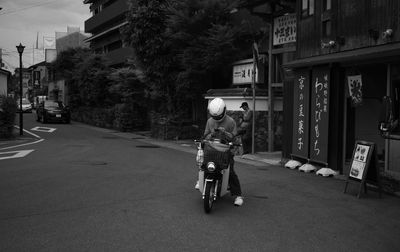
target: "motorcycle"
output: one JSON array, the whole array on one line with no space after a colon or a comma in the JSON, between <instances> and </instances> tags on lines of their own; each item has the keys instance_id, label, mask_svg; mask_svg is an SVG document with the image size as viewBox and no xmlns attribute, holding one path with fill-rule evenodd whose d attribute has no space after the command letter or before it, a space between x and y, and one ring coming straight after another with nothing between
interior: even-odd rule
<instances>
[{"instance_id":1,"label":"motorcycle","mask_svg":"<svg viewBox=\"0 0 400 252\"><path fill-rule=\"evenodd\" d=\"M232 149L236 146L240 146L240 144L236 144L231 141L229 142L223 141L219 138L212 138L208 140L195 140L195 144L197 145L198 153L196 159L199 170L198 180L199 182L199 189L202 195L204 210L206 213L210 213L214 203L217 199L222 197L229 192L228 185L229 180L230 164L232 153Z\"/></svg>"}]
</instances>

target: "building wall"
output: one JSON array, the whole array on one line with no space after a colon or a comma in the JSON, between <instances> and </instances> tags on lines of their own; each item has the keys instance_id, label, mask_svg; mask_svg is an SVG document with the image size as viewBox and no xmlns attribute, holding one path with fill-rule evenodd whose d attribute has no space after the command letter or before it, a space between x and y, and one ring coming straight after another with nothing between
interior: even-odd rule
<instances>
[{"instance_id":1,"label":"building wall","mask_svg":"<svg viewBox=\"0 0 400 252\"><path fill-rule=\"evenodd\" d=\"M396 0L382 0L370 1L344 0L332 1L332 6L331 10L324 10L323 5L324 1L315 1L315 13L310 16L303 16L301 11L302 1L297 1L298 14L297 15L298 24L297 39L297 58L303 58L329 54L339 52L380 45L396 41L400 41L400 19L398 15L400 11L400 2ZM330 35L325 35L324 30L324 25L327 21L331 23L331 31ZM391 37L386 37L382 34L388 29L392 29L393 32ZM324 45L330 41L334 41L336 45L332 47Z\"/></svg>"},{"instance_id":2,"label":"building wall","mask_svg":"<svg viewBox=\"0 0 400 252\"><path fill-rule=\"evenodd\" d=\"M8 79L8 75L3 73L3 72L0 71L0 95L6 95L7 93L7 87Z\"/></svg>"},{"instance_id":3,"label":"building wall","mask_svg":"<svg viewBox=\"0 0 400 252\"><path fill-rule=\"evenodd\" d=\"M323 5L324 1L315 1L315 12L312 16L302 15L302 4L310 1L297 1L297 18L298 22L296 59L285 65L295 73L295 83L294 88L296 89L296 75L305 69L311 74L309 83L312 94L318 83L313 77L315 69L326 67L330 70L329 108L328 143L328 167L340 172L345 175L349 174L356 140L372 142L376 145L377 162L370 165L370 169L375 169L380 176L387 191L400 191L400 171L398 164L400 157L400 140L386 140L381 134L378 127L379 123L382 119L383 97L389 94L396 102L394 107L400 110L400 103L397 95L400 89L398 69L400 69L400 18L399 14L400 2L393 0L360 1L352 0L332 1L332 10L324 11ZM310 122L316 118L313 114L318 107L312 98L306 103L310 105ZM285 100L292 98L296 100L296 92L287 88ZM310 140L307 146L310 153L315 149L314 142ZM331 32L326 35L326 21L331 21ZM314 133L318 130L311 125L307 129ZM305 162L312 160L309 152L305 158ZM293 116L296 115L297 106L293 105ZM292 133L292 144L296 138L295 132ZM358 78L358 82L350 82L354 78ZM359 94L359 100L355 99L355 93ZM389 28L393 34L388 37L388 33ZM292 126L296 127L296 120L293 120ZM400 136L400 127L396 134ZM393 86L397 85L397 91Z\"/></svg>"},{"instance_id":4,"label":"building wall","mask_svg":"<svg viewBox=\"0 0 400 252\"><path fill-rule=\"evenodd\" d=\"M86 40L90 42L90 47L93 52L104 54L110 59L110 65L116 67L117 67L126 63L127 59L133 55L133 49L123 46L122 38L118 27L126 21L125 14L128 10L128 5L126 0L115 0L107 1L101 0L103 1L90 1L91 5L89 7L93 14L92 17L85 21L85 32L93 33L91 37Z\"/></svg>"}]
</instances>

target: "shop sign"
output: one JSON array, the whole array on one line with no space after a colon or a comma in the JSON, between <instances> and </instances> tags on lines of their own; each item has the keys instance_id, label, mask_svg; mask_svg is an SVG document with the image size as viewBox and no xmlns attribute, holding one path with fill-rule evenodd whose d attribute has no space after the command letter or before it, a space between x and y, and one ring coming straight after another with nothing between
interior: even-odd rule
<instances>
[{"instance_id":1,"label":"shop sign","mask_svg":"<svg viewBox=\"0 0 400 252\"><path fill-rule=\"evenodd\" d=\"M239 85L242 84L251 84L252 82L253 63L251 61L251 63L236 65L233 66L233 84ZM257 83L258 81L258 72L256 67L256 74L255 79Z\"/></svg>"},{"instance_id":2,"label":"shop sign","mask_svg":"<svg viewBox=\"0 0 400 252\"><path fill-rule=\"evenodd\" d=\"M290 15L286 15L278 17L274 19L273 44L274 45L279 45L287 43L296 42L296 14L288 14Z\"/></svg>"},{"instance_id":3,"label":"shop sign","mask_svg":"<svg viewBox=\"0 0 400 252\"><path fill-rule=\"evenodd\" d=\"M329 87L330 73L328 68L317 68L313 70L313 74L311 92L311 122L310 129L311 127L310 138L310 159L317 162L324 163L328 163L328 146L329 124Z\"/></svg>"},{"instance_id":4,"label":"shop sign","mask_svg":"<svg viewBox=\"0 0 400 252\"><path fill-rule=\"evenodd\" d=\"M297 71L294 83L294 100L293 107L294 111L293 116L294 126L293 131L292 154L298 157L304 158L308 158L309 154L308 150L309 138L309 109L310 77L308 69L303 71Z\"/></svg>"},{"instance_id":5,"label":"shop sign","mask_svg":"<svg viewBox=\"0 0 400 252\"><path fill-rule=\"evenodd\" d=\"M362 76L360 75L357 75L353 76L348 76L348 84L349 94L350 96L352 101L352 105L355 106L360 105L362 102Z\"/></svg>"}]
</instances>

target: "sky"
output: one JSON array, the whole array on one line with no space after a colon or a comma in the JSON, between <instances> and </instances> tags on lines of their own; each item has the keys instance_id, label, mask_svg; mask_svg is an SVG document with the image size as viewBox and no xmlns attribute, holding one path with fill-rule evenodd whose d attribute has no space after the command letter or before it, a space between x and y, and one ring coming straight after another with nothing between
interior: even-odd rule
<instances>
[{"instance_id":1,"label":"sky","mask_svg":"<svg viewBox=\"0 0 400 252\"><path fill-rule=\"evenodd\" d=\"M68 27L80 27L80 31L84 31L84 21L90 17L89 4L83 4L83 0L0 0L0 37L0 47L2 49L4 68L9 71L14 72L14 69L19 67L19 55L16 48L20 43L25 46L22 59L23 67L29 67L34 63L38 63L38 58L44 61L44 55L43 50L35 50L35 56L32 49L36 46L36 40L39 48L43 48L43 38L55 37L55 32L66 32Z\"/></svg>"}]
</instances>

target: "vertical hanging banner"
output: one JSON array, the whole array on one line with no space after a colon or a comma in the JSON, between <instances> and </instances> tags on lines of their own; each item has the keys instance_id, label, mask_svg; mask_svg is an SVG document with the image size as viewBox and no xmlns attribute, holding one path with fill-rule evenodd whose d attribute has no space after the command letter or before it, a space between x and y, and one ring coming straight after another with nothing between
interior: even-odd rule
<instances>
[{"instance_id":1,"label":"vertical hanging banner","mask_svg":"<svg viewBox=\"0 0 400 252\"><path fill-rule=\"evenodd\" d=\"M350 96L352 101L352 105L355 106L360 105L362 102L362 76L360 75L357 75L353 76L348 76L348 84L349 94Z\"/></svg>"},{"instance_id":2,"label":"vertical hanging banner","mask_svg":"<svg viewBox=\"0 0 400 252\"><path fill-rule=\"evenodd\" d=\"M300 70L295 73L294 87L293 116L293 134L292 151L292 155L303 158L307 159L309 156L309 120L310 88L310 75L308 70Z\"/></svg>"},{"instance_id":3,"label":"vertical hanging banner","mask_svg":"<svg viewBox=\"0 0 400 252\"><path fill-rule=\"evenodd\" d=\"M328 164L328 147L329 125L329 104L330 68L313 68L313 74L311 86L311 107L310 140L310 160L321 163Z\"/></svg>"}]
</instances>

